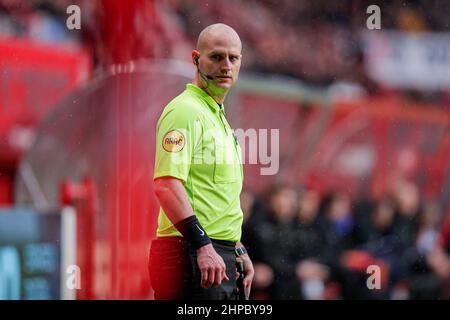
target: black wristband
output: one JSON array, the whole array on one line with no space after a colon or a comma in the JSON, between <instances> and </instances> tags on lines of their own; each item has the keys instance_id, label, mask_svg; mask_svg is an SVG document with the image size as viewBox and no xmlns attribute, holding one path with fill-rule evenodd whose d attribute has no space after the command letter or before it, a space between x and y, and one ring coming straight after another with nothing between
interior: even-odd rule
<instances>
[{"instance_id":1,"label":"black wristband","mask_svg":"<svg viewBox=\"0 0 450 320\"><path fill-rule=\"evenodd\" d=\"M185 238L188 241L197 249L203 246L211 243L211 241L195 215L194 215L180 221L174 225L177 229Z\"/></svg>"}]
</instances>

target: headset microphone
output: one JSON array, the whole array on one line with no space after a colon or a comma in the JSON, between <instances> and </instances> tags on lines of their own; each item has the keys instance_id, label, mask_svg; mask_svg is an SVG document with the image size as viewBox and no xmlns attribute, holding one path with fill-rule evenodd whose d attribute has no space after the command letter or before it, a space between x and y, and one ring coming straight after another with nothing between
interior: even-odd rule
<instances>
[{"instance_id":1,"label":"headset microphone","mask_svg":"<svg viewBox=\"0 0 450 320\"><path fill-rule=\"evenodd\" d=\"M199 68L199 65L198 58L196 58L195 61L197 68L197 69L199 73L203 78L207 78L208 80L212 80L215 79L211 76L207 74L202 73Z\"/></svg>"}]
</instances>

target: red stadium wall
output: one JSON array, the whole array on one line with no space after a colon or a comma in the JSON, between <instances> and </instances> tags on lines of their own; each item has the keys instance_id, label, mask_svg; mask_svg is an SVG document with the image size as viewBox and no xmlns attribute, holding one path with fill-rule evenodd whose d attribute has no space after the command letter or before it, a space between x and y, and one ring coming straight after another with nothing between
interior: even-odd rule
<instances>
[{"instance_id":1,"label":"red stadium wall","mask_svg":"<svg viewBox=\"0 0 450 320\"><path fill-rule=\"evenodd\" d=\"M51 112L59 101L75 88L89 79L92 67L90 58L87 52L83 50L71 50L53 46L45 45L29 41L10 38L0 38L0 204L8 204L12 202L13 177L20 158L25 150L32 144L35 136L35 130L41 120Z\"/></svg>"}]
</instances>

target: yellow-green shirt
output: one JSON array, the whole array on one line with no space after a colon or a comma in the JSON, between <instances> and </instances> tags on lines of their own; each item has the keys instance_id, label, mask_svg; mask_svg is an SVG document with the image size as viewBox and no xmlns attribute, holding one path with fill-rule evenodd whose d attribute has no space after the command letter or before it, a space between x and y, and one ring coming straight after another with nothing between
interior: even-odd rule
<instances>
[{"instance_id":1,"label":"yellow-green shirt","mask_svg":"<svg viewBox=\"0 0 450 320\"><path fill-rule=\"evenodd\" d=\"M165 176L174 177L182 181L196 216L210 238L237 242L240 241L243 215L240 205L240 196L243 180L243 172L240 146L234 136L232 130L225 117L224 107L217 104L214 99L203 90L193 84L187 84L186 90L170 102L163 111L157 123L155 164L154 179ZM158 222L157 236L181 236L161 208L159 213Z\"/></svg>"}]
</instances>

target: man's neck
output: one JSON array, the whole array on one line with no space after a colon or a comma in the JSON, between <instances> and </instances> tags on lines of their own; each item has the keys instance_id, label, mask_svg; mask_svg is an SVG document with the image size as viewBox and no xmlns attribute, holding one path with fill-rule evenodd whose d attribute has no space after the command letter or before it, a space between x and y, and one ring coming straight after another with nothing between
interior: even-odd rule
<instances>
[{"instance_id":1,"label":"man's neck","mask_svg":"<svg viewBox=\"0 0 450 320\"><path fill-rule=\"evenodd\" d=\"M198 78L194 79L193 84L194 84L203 90L215 100L218 104L222 105L228 92L228 90L217 90L217 92L210 87L212 86L205 86L202 81L201 82Z\"/></svg>"},{"instance_id":2,"label":"man's neck","mask_svg":"<svg viewBox=\"0 0 450 320\"><path fill-rule=\"evenodd\" d=\"M222 105L224 102L226 96L226 92L225 94L215 94L208 89L210 88L204 88L203 90L207 92L219 105Z\"/></svg>"}]
</instances>

